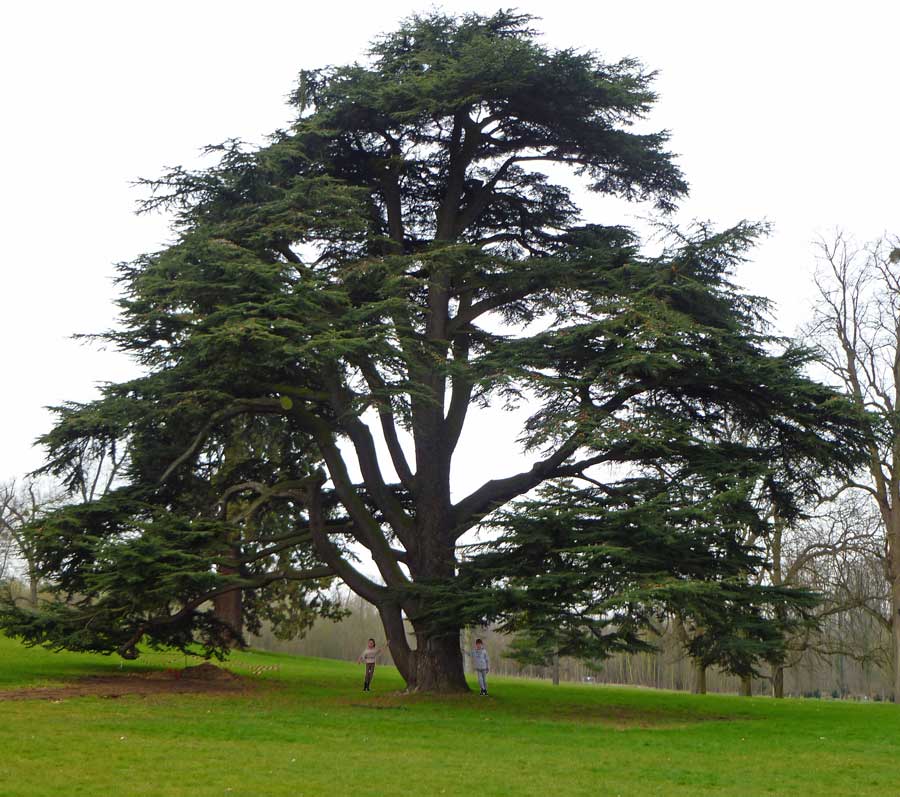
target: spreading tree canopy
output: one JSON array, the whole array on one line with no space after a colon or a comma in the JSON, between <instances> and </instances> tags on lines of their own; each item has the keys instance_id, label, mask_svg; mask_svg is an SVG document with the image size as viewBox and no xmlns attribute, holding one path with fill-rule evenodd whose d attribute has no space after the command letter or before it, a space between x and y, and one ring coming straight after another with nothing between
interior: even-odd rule
<instances>
[{"instance_id":1,"label":"spreading tree canopy","mask_svg":"<svg viewBox=\"0 0 900 797\"><path fill-rule=\"evenodd\" d=\"M738 669L773 649L772 608L791 594L746 586L753 556L738 543L740 525L767 522L750 497L755 484L801 460L819 469L849 466L856 456L858 427L838 396L802 376L805 355L764 333L765 301L741 294L729 277L762 229L747 223L719 233L703 227L672 235L663 253L645 256L631 230L584 221L569 189L547 176L568 168L587 190L671 209L687 188L661 133L636 132L653 104L652 75L632 58L607 64L596 53L548 49L527 16L502 11L492 16L415 16L375 42L365 63L303 72L292 98L297 120L259 149L232 140L211 149L216 165L201 171L176 170L153 182L147 208L173 212L177 241L120 268L122 326L102 336L145 366L145 377L105 387L99 401L60 406L58 425L42 439L50 451L46 470L78 487L84 455L129 448L120 486L97 500L63 509L35 529L43 570L62 598L36 611L7 605L2 623L30 642L135 655L138 643L188 645L193 638L218 652L240 637L242 623L269 619L288 633L328 610L328 583L335 577L378 607L397 667L412 688L465 689L458 636L463 622L503 621L545 647L592 656L642 644L642 631L668 603L712 629L700 654ZM527 407L521 442L533 463L519 473L500 473L464 496L451 490L451 465L471 407ZM484 548L469 550L470 534L478 531ZM416 642L408 645L404 622L411 623Z\"/></svg>"}]
</instances>

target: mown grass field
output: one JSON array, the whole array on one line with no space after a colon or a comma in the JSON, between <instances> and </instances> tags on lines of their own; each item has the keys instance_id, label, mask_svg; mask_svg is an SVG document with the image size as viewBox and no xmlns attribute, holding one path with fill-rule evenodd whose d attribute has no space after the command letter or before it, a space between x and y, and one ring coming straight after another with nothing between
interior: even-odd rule
<instances>
[{"instance_id":1,"label":"mown grass field","mask_svg":"<svg viewBox=\"0 0 900 797\"><path fill-rule=\"evenodd\" d=\"M191 694L0 701L0 795L129 795L203 797L210 795L551 795L888 795L900 793L900 706L692 695L658 691L493 679L491 697L423 698L397 694L403 683L395 671L379 667L371 694L361 693L361 668L348 663L243 652L233 657L234 671L244 673L253 664L278 664L280 670L246 678L256 686L236 695ZM121 673L117 659L30 650L0 636L0 691L50 685L88 675ZM124 670L173 667L172 657L151 653Z\"/></svg>"}]
</instances>

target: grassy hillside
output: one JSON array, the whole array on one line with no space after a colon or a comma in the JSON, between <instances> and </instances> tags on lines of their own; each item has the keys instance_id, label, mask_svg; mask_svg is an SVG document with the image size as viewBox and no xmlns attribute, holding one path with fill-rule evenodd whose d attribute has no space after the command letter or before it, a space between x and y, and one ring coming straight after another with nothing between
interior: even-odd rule
<instances>
[{"instance_id":1,"label":"grassy hillside","mask_svg":"<svg viewBox=\"0 0 900 797\"><path fill-rule=\"evenodd\" d=\"M395 671L380 667L370 694L361 693L361 667L341 662L255 653L237 654L230 665L252 685L238 694L165 694L18 700L0 700L0 795L129 795L203 797L207 795L547 795L880 795L897 793L900 770L900 707L894 705L736 698L590 686L553 686L547 683L494 679L491 697L421 698L396 694L403 684ZM88 675L126 675L150 668L182 667L182 660L154 653L120 670L116 659L28 650L0 636L0 692L50 685ZM252 665L278 665L279 669L252 676Z\"/></svg>"}]
</instances>

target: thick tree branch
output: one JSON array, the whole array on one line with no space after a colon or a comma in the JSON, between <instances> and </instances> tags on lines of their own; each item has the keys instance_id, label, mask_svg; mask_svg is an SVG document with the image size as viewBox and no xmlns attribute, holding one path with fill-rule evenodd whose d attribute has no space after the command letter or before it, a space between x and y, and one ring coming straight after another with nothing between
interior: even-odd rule
<instances>
[{"instance_id":1,"label":"thick tree branch","mask_svg":"<svg viewBox=\"0 0 900 797\"><path fill-rule=\"evenodd\" d=\"M309 515L311 536L317 553L349 587L360 596L377 606L386 596L386 590L362 574L347 561L339 550L330 540L324 519L322 509L320 484L313 483L306 486L302 493Z\"/></svg>"},{"instance_id":2,"label":"thick tree branch","mask_svg":"<svg viewBox=\"0 0 900 797\"><path fill-rule=\"evenodd\" d=\"M382 190L387 216L389 234L392 240L397 243L400 253L404 251L405 236L402 207L402 198L399 180L402 163L402 154L398 141L384 133L389 143L391 154L391 161L386 168L385 173L381 180Z\"/></svg>"},{"instance_id":3,"label":"thick tree branch","mask_svg":"<svg viewBox=\"0 0 900 797\"><path fill-rule=\"evenodd\" d=\"M203 443L218 424L230 418L247 413L283 413L283 408L278 400L265 398L267 399L247 399L241 400L230 406L213 414L203 428L198 432L190 446L174 461L168 466L158 480L160 484L166 481L172 473L196 454Z\"/></svg>"},{"instance_id":4,"label":"thick tree branch","mask_svg":"<svg viewBox=\"0 0 900 797\"><path fill-rule=\"evenodd\" d=\"M355 414L353 397L347 387L339 383L335 375L328 379L332 406L338 418L338 422L348 435L354 447L362 476L372 498L403 543L409 543L409 532L412 526L411 520L384 480L372 434L367 425Z\"/></svg>"},{"instance_id":5,"label":"thick tree branch","mask_svg":"<svg viewBox=\"0 0 900 797\"><path fill-rule=\"evenodd\" d=\"M463 194L466 173L481 139L481 129L468 117L468 109L461 109L454 115L454 125L449 144L449 162L446 189L437 213L437 225L435 241L450 241L454 239L460 202Z\"/></svg>"},{"instance_id":6,"label":"thick tree branch","mask_svg":"<svg viewBox=\"0 0 900 797\"><path fill-rule=\"evenodd\" d=\"M446 449L449 455L455 450L463 428L473 393L474 384L468 372L470 341L468 334L462 332L454 338L452 350L454 371L451 377L452 386L450 401L445 420ZM458 314L468 310L472 303L472 291L466 291L460 299Z\"/></svg>"},{"instance_id":7,"label":"thick tree branch","mask_svg":"<svg viewBox=\"0 0 900 797\"><path fill-rule=\"evenodd\" d=\"M356 525L382 576L389 586L400 586L406 584L407 580L401 569L379 524L369 511L351 480L341 454L334 441L332 432L321 419L295 405L291 412L311 433L322 455L338 496Z\"/></svg>"},{"instance_id":8,"label":"thick tree branch","mask_svg":"<svg viewBox=\"0 0 900 797\"><path fill-rule=\"evenodd\" d=\"M528 285L518 289L495 294L476 302L464 310L461 308L449 323L447 332L454 334L484 314L521 300L530 295L534 290L534 286Z\"/></svg>"},{"instance_id":9,"label":"thick tree branch","mask_svg":"<svg viewBox=\"0 0 900 797\"><path fill-rule=\"evenodd\" d=\"M185 619L201 605L219 596L239 590L258 589L280 580L313 580L337 575L330 567L323 566L300 571L288 570L270 573L251 579L245 579L202 594L186 602L180 610L173 614L146 619L138 626L130 638L117 649L118 654L127 660L137 658L137 645L145 634L150 630L176 624Z\"/></svg>"},{"instance_id":10,"label":"thick tree branch","mask_svg":"<svg viewBox=\"0 0 900 797\"><path fill-rule=\"evenodd\" d=\"M494 194L494 190L499 182L503 178L510 168L516 161L516 157L510 157L502 164L494 175L481 187L470 201L459 213L455 229L455 235L460 235L472 224L487 207Z\"/></svg>"},{"instance_id":11,"label":"thick tree branch","mask_svg":"<svg viewBox=\"0 0 900 797\"><path fill-rule=\"evenodd\" d=\"M386 383L370 360L362 359L356 362L364 377L372 394L379 417L384 438L395 470L401 482L410 492L414 492L415 480L399 440L395 418L390 406L390 396Z\"/></svg>"},{"instance_id":12,"label":"thick tree branch","mask_svg":"<svg viewBox=\"0 0 900 797\"><path fill-rule=\"evenodd\" d=\"M528 470L509 477L489 481L460 501L453 508L454 532L456 539L496 508L518 496L527 492L553 476L562 463L578 450L581 433L575 433L551 455L535 464Z\"/></svg>"}]
</instances>

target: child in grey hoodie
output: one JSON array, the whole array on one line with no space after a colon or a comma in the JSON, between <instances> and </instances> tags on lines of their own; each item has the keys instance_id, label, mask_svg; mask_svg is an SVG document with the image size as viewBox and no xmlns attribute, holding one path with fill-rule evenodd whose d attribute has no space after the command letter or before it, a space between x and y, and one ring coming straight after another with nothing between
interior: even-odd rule
<instances>
[{"instance_id":1,"label":"child in grey hoodie","mask_svg":"<svg viewBox=\"0 0 900 797\"><path fill-rule=\"evenodd\" d=\"M489 670L489 657L481 639L476 639L475 644L475 650L465 653L472 658L474 667L480 688L480 696L488 696L486 676Z\"/></svg>"}]
</instances>

